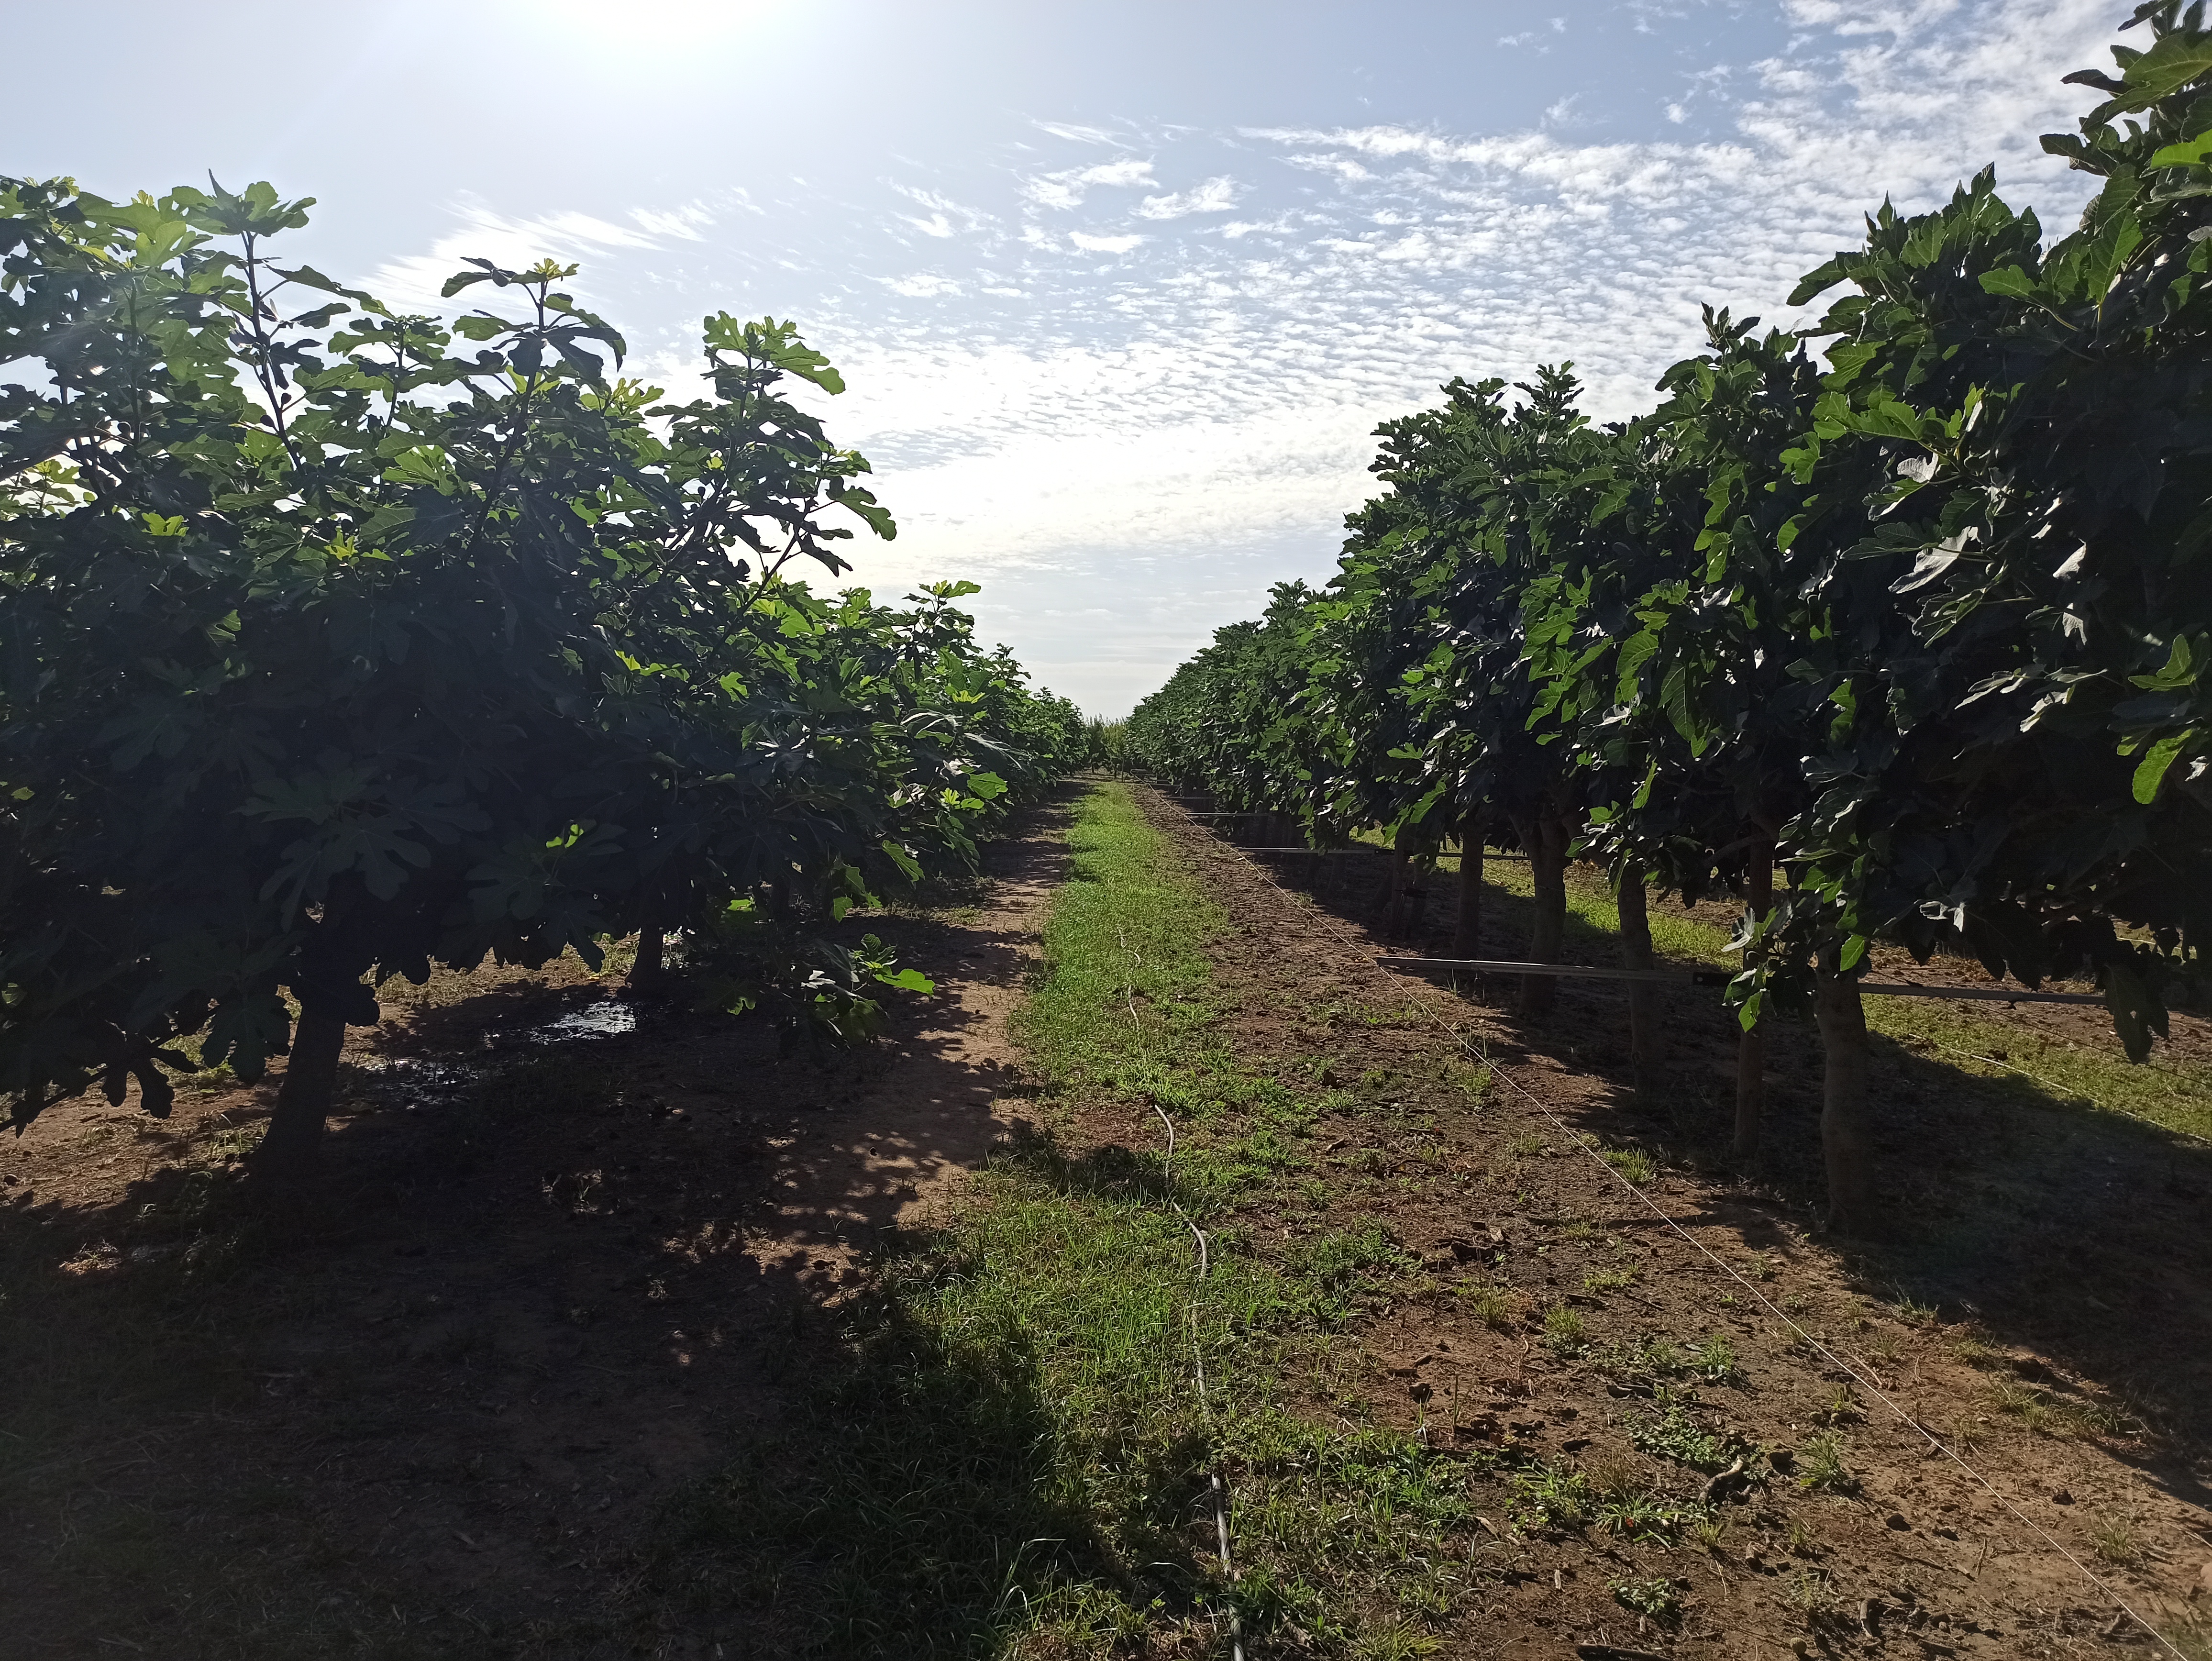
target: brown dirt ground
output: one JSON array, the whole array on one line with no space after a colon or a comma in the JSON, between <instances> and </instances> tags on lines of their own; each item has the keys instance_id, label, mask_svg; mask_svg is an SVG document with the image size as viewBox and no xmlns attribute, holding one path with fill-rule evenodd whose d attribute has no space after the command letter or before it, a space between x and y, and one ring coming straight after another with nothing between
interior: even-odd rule
<instances>
[{"instance_id":1,"label":"brown dirt ground","mask_svg":"<svg viewBox=\"0 0 2212 1661\"><path fill-rule=\"evenodd\" d=\"M880 1235L946 1203L960 1177L1016 1123L1000 1092L1014 1058L1006 1031L1063 859L1051 813L989 853L978 904L871 922L937 980L935 995L902 1000L888 1040L862 1056L780 1058L766 1026L625 1004L578 962L390 988L385 1024L350 1033L319 1202L311 1214L258 1215L239 1202L237 1151L271 1109L277 1081L185 1093L166 1123L93 1096L58 1104L0 1155L0 1334L10 1384L0 1428L0 1583L8 1586L9 1656L594 1653L718 1654L712 1635L621 1632L641 1538L671 1494L775 1426L788 1402L783 1381L823 1344Z\"/></svg>"},{"instance_id":2,"label":"brown dirt ground","mask_svg":"<svg viewBox=\"0 0 2212 1661\"><path fill-rule=\"evenodd\" d=\"M2118 1116L2033 1107L1929 1056L1883 1045L1873 1079L1877 1144L1895 1232L1880 1248L1824 1240L1818 1232L1817 1045L1775 1043L1766 1164L1757 1182L1733 1179L1722 1162L1732 1106L1733 1029L1712 992L1667 994L1675 1071L1656 1107L1638 1108L1626 1083L1626 995L1602 983L1563 982L1555 1013L1537 1025L1509 1013L1516 983L1495 982L1470 998L1372 968L1372 954L1441 945L1449 926L1441 891L1410 941L1386 944L1367 929L1383 859L1329 867L1319 897L1283 885L1167 798L1147 792L1148 811L1177 837L1235 923L1217 953L1240 1054L1303 1062L1361 1088L1366 1110L1321 1123L1343 1176L1327 1201L1253 1220L1255 1236L1311 1234L1378 1215L1427 1268L1431 1286L1371 1305L1361 1331L1372 1405L1395 1422L1465 1445L1572 1456L1584 1469L1657 1474L1620 1427L1648 1388L1615 1369L1547 1353L1535 1311L1563 1301L1583 1317L1595 1347L1727 1335L1742 1376L1699 1390L1703 1413L1752 1443L1797 1450L1824 1427L1841 1436L1856 1491L1808 1494L1781 1478L1729 1504L1729 1538L1712 1555L1611 1543L1595 1529L1507 1551L1506 1591L1456 1634L1447 1654L1559 1657L1571 1640L1700 1656L2148 1654L2152 1644L1999 1496L2201 1655L2212 1630L2212 1500L2203 1434L2212 1396L2211 1159L2203 1146ZM1672 1579L1687 1609L1677 1631L1638 1621L1608 1593L1615 1579ZM1678 1232L1574 1143L1584 1137L1658 1159L1644 1196L1680 1226ZM1514 957L1527 937L1527 904L1491 895L1484 954ZM1511 1287L1520 1317L1492 1330L1454 1292L1486 1279ZM1472 1052L1503 1074L1474 1110L1437 1079ZM2112 1041L2094 1011L2023 1006L2029 1019ZM2124 1519L2139 1550L2129 1565L2099 1559L2094 1530ZM1988 1479L1986 1487L1873 1397L1869 1382ZM1794 1333L1784 1315L1858 1373L1850 1405L1835 1410L1846 1374ZM1593 1296L1583 1277L1625 1267L1634 1284ZM1930 981L1970 966L1881 964ZM2181 1042L2202 1044L2202 1024L2176 1018ZM1296 857L1275 862L1285 879L1311 868ZM1814 1592L1826 1612L1810 1624L1802 1603Z\"/></svg>"},{"instance_id":3,"label":"brown dirt ground","mask_svg":"<svg viewBox=\"0 0 2212 1661\"><path fill-rule=\"evenodd\" d=\"M764 1029L641 1007L635 1031L564 1037L562 1017L605 1023L609 990L576 965L432 988L352 1045L325 1204L274 1220L236 1205L233 1158L275 1086L187 1096L167 1125L92 1098L55 1108L7 1152L0 1216L8 1396L0 1432L0 1574L9 1589L7 1653L28 1657L780 1655L775 1615L639 1618L640 1541L671 1495L780 1422L886 1231L958 1202L958 1174L1019 1122L1029 1089L1005 1032L1062 858L1051 814L995 850L981 904L883 926L940 989L899 1012L890 1041L865 1056L779 1059ZM1146 798L1232 919L1216 953L1232 1039L1251 1067L1338 1081L1356 1101L1321 1122L1322 1183L1238 1220L1261 1249L1378 1217L1424 1266L1364 1300L1342 1378L1373 1415L1453 1445L1650 1471L1621 1428L1650 1384L1544 1348L1536 1311L1565 1301L1602 1345L1728 1335L1741 1376L1697 1388L1703 1414L1752 1441L1797 1450L1823 1427L1842 1437L1856 1493L1804 1494L1785 1477L1735 1494L1715 1555L1556 1530L1488 1548L1495 1575L1438 1653L1560 1661L1584 1643L1688 1657L2150 1655L2075 1571L1868 1395L1832 1415L1840 1374L1573 1146L1580 1134L1653 1153L1661 1169L1644 1191L1703 1244L1990 1477L1999 1493L2087 1561L2096 1526L2124 1520L2140 1548L2133 1564L2097 1566L2141 1609L2179 1634L2212 1612L2204 1409L2212 1397L2211 1161L2181 1140L2121 1120L2036 1108L1925 1055L1885 1049L1875 1072L1881 1158L1901 1226L1884 1247L1847 1250L1818 1236L1814 1058L1778 1043L1768 1165L1751 1182L1723 1169L1729 1028L1708 995L1672 1005L1677 1070L1658 1107L1640 1111L1623 1088L1625 1005L1616 989L1571 982L1544 1025L1372 969L1358 884L1310 899L1286 892L1160 797ZM1624 1575L1676 1581L1686 1615L1674 1629L1639 1623L1607 1590ZM1464 1058L1438 1016L1510 1076L1473 1105L1445 1077ZM1458 1289L1487 1278L1511 1288L1516 1317L1486 1327ZM1102 1109L1075 1129L1151 1150L1156 1127ZM2045 1415L2042 1434L1999 1403L2000 1386ZM1632 1285L1591 1293L1584 1275L1627 1267ZM1493 898L1494 941L1526 921ZM1325 1418L1345 1403L1316 1386L1304 1408Z\"/></svg>"}]
</instances>

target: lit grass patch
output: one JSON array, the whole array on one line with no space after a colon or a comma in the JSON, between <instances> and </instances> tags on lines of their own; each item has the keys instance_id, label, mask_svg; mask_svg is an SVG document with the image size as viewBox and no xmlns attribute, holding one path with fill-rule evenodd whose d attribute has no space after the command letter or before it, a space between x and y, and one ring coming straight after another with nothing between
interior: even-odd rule
<instances>
[{"instance_id":1,"label":"lit grass patch","mask_svg":"<svg viewBox=\"0 0 2212 1661\"><path fill-rule=\"evenodd\" d=\"M1828 1492L1842 1494L1855 1492L1858 1484L1845 1462L1842 1439L1832 1433L1823 1433L1809 1439L1797 1456L1798 1486L1810 1492Z\"/></svg>"},{"instance_id":2,"label":"lit grass patch","mask_svg":"<svg viewBox=\"0 0 2212 1661\"><path fill-rule=\"evenodd\" d=\"M2131 1518L2114 1513L2092 1521L2088 1532L2092 1550L2100 1561L2118 1567L2131 1567L2140 1561L2142 1552L2141 1538Z\"/></svg>"},{"instance_id":3,"label":"lit grass patch","mask_svg":"<svg viewBox=\"0 0 2212 1661\"><path fill-rule=\"evenodd\" d=\"M1865 1002L1870 1032L1901 1042L1942 1063L1989 1080L2036 1104L2091 1108L2142 1119L2200 1138L2212 1139L2212 1064L2176 1062L2163 1048L2143 1065L2131 1065L2109 1033L2093 1043L2068 1040L1973 1013L1974 1006L1915 999L1872 997ZM1617 948L1620 915L1603 873L1577 864L1566 872L1568 957L1610 963ZM1730 963L1727 928L1654 905L1648 918L1655 950L1662 958L1720 965ZM1485 885L1524 899L1533 895L1528 866L1502 861L1485 866ZM1455 856L1441 863L1455 872Z\"/></svg>"},{"instance_id":4,"label":"lit grass patch","mask_svg":"<svg viewBox=\"0 0 2212 1661\"><path fill-rule=\"evenodd\" d=\"M1679 1593L1671 1581L1661 1577L1634 1577L1613 1579L1607 1587L1616 1601L1625 1608L1665 1625L1672 1625L1679 1616L1680 1607Z\"/></svg>"},{"instance_id":5,"label":"lit grass patch","mask_svg":"<svg viewBox=\"0 0 2212 1661\"><path fill-rule=\"evenodd\" d=\"M1377 1269L1411 1269L1413 1261L1400 1250L1380 1225L1370 1221L1354 1229L1336 1231L1297 1244L1285 1256L1285 1265L1309 1299L1312 1313L1327 1323L1340 1321L1350 1313L1352 1299L1361 1282Z\"/></svg>"},{"instance_id":6,"label":"lit grass patch","mask_svg":"<svg viewBox=\"0 0 2212 1661\"><path fill-rule=\"evenodd\" d=\"M1740 1371L1736 1353L1731 1342L1724 1336L1716 1335L1706 1339L1689 1352L1690 1370L1711 1382L1722 1383L1737 1376Z\"/></svg>"},{"instance_id":7,"label":"lit grass patch","mask_svg":"<svg viewBox=\"0 0 2212 1661\"><path fill-rule=\"evenodd\" d=\"M1508 1485L1514 1519L1525 1527L1542 1529L1577 1529L1588 1523L1596 1503L1589 1479L1563 1458L1534 1463L1515 1474Z\"/></svg>"},{"instance_id":8,"label":"lit grass patch","mask_svg":"<svg viewBox=\"0 0 2212 1661\"><path fill-rule=\"evenodd\" d=\"M1662 1457L1710 1475L1723 1470L1739 1457L1747 1457L1752 1451L1739 1437L1698 1424L1679 1402L1658 1415L1628 1415L1622 1422L1632 1444L1644 1451Z\"/></svg>"},{"instance_id":9,"label":"lit grass patch","mask_svg":"<svg viewBox=\"0 0 2212 1661\"><path fill-rule=\"evenodd\" d=\"M1013 1022L1013 1030L1055 1084L1111 1083L1139 1092L1193 1052L1226 1063L1218 1039L1208 1030L1218 1016L1206 946L1224 924L1220 909L1200 892L1170 843L1144 819L1127 787L1113 785L1094 791L1081 802L1068 835L1070 879L1054 897L1044 932L1042 976Z\"/></svg>"},{"instance_id":10,"label":"lit grass patch","mask_svg":"<svg viewBox=\"0 0 2212 1661\"><path fill-rule=\"evenodd\" d=\"M1489 1281L1471 1281L1462 1284L1455 1289L1471 1314L1490 1329L1502 1330L1512 1325L1520 1307L1518 1298L1508 1290Z\"/></svg>"},{"instance_id":11,"label":"lit grass patch","mask_svg":"<svg viewBox=\"0 0 2212 1661\"><path fill-rule=\"evenodd\" d=\"M2036 1104L2094 1108L2145 1120L2199 1138L2212 1139L2212 1065L2177 1061L2162 1047L2141 1066L2128 1063L2117 1039L2106 1035L2100 1043L2081 1043L1971 1013L1971 1007L1923 1000L1868 999L1869 1028Z\"/></svg>"},{"instance_id":12,"label":"lit grass patch","mask_svg":"<svg viewBox=\"0 0 2212 1661\"><path fill-rule=\"evenodd\" d=\"M1658 1173L1657 1166L1647 1153L1637 1148L1601 1149L1600 1157L1628 1182L1638 1186L1646 1185L1654 1180Z\"/></svg>"}]
</instances>

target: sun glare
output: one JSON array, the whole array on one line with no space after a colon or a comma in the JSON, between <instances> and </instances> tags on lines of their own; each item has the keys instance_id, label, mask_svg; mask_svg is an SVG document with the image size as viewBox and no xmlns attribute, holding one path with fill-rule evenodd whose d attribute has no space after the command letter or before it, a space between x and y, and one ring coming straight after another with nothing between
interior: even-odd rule
<instances>
[{"instance_id":1,"label":"sun glare","mask_svg":"<svg viewBox=\"0 0 2212 1661\"><path fill-rule=\"evenodd\" d=\"M542 38L550 34L571 49L596 54L665 53L672 48L695 50L721 46L758 33L763 27L790 20L797 8L773 0L538 0L538 3L510 9Z\"/></svg>"}]
</instances>

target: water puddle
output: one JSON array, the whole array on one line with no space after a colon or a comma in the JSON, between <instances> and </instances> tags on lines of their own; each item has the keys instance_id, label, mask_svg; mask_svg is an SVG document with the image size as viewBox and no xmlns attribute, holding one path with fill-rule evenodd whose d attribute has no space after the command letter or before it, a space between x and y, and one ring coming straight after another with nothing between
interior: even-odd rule
<instances>
[{"instance_id":1,"label":"water puddle","mask_svg":"<svg viewBox=\"0 0 2212 1661\"><path fill-rule=\"evenodd\" d=\"M581 1038L594 1038L623 1035L636 1031L637 1021L635 1006L624 1001L602 1000L563 1015L550 1022L515 1035L520 1040L545 1043Z\"/></svg>"},{"instance_id":2,"label":"water puddle","mask_svg":"<svg viewBox=\"0 0 2212 1661\"><path fill-rule=\"evenodd\" d=\"M636 1031L636 1013L631 1004L603 999L535 1025L484 1034L484 1043L492 1053L476 1062L388 1056L363 1058L350 1064L368 1077L364 1081L374 1098L406 1110L448 1108L459 1104L490 1073L512 1064L518 1053L544 1045L625 1035Z\"/></svg>"},{"instance_id":3,"label":"water puddle","mask_svg":"<svg viewBox=\"0 0 2212 1661\"><path fill-rule=\"evenodd\" d=\"M407 1110L453 1106L482 1077L482 1069L451 1062L398 1056L367 1058L355 1064L363 1072L374 1075L373 1090L384 1102Z\"/></svg>"}]
</instances>

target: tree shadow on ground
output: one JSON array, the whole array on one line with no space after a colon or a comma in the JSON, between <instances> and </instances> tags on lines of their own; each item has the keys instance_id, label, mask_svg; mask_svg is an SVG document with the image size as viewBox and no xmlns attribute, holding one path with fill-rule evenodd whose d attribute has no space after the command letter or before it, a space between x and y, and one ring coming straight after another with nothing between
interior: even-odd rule
<instances>
[{"instance_id":1,"label":"tree shadow on ground","mask_svg":"<svg viewBox=\"0 0 2212 1661\"><path fill-rule=\"evenodd\" d=\"M1007 1128L992 1111L1016 1081L975 1043L983 1016L951 995L909 1002L876 1053L781 1058L767 1022L653 1019L609 1037L481 1043L487 1026L527 1035L597 988L476 993L352 1059L320 1189L309 1202L274 1206L245 1193L240 1163L274 1086L180 1108L166 1127L87 1101L42 1119L0 1204L0 1360L9 1378L0 1475L16 1526L0 1537L0 1571L11 1589L10 1654L46 1658L140 1652L234 1661L313 1655L378 1657L989 1654L1012 1604L1118 1574L1052 1486L1032 1362L1012 1345L957 1350L933 1338L896 1299L863 1297L918 1181L981 1159ZM1003 980L1023 959L1008 921L907 915L877 925L930 972ZM1049 885L1058 845L1039 837L994 850L995 877ZM72 1181L111 1148L147 1167L120 1183Z\"/></svg>"},{"instance_id":2,"label":"tree shadow on ground","mask_svg":"<svg viewBox=\"0 0 2212 1661\"><path fill-rule=\"evenodd\" d=\"M977 1657L997 1653L1003 1638L1055 1603L1074 1613L1090 1586L1111 1585L1138 1607L1201 1579L1184 1546L1164 1541L1139 1579L1099 1538L1082 1495L1054 1480L1054 1418L1040 1398L1037 1363L1016 1330L954 1334L915 1315L896 1284L851 1317L851 1344L805 1380L801 1399L775 1438L752 1445L716 1475L686 1488L661 1514L647 1548L646 1581L659 1597L733 1616L761 1654L836 1657ZM910 1286L948 1269L924 1250L908 1262Z\"/></svg>"},{"instance_id":3,"label":"tree shadow on ground","mask_svg":"<svg viewBox=\"0 0 2212 1661\"><path fill-rule=\"evenodd\" d=\"M2025 1383L2004 1410L2036 1414L2039 1396L2057 1425L2076 1409L2118 1431L2111 1448L2189 1505L2212 1506L2212 1490L2197 1466L2212 1397L2212 1146L2143 1120L2102 1110L2020 1074L1990 1079L1922 1048L1877 1035L1872 1040L1869 1111L1888 1226L1880 1241L1834 1241L1865 1294L1962 1328L1962 1341L2033 1353L1996 1366ZM1578 1091L1547 1090L1569 1127L1612 1145L1635 1141L1715 1181L1698 1212L1677 1220L1730 1228L1752 1251L1780 1244L1785 1221L1816 1235L1826 1189L1820 1137L1820 1051L1812 1024L1777 1019L1771 1037L1765 1145L1753 1171L1732 1163L1735 1024L1712 992L1665 989L1661 999L1669 1059L1660 1084L1639 1100L1630 1077L1626 991L1602 983L1563 981L1547 1018L1522 1020L1513 977L1469 977L1457 987L1503 1029L1502 1063L1541 1054L1585 1080ZM1449 944L1457 876L1431 879L1421 910L1397 940L1381 937L1390 856L1378 849L1338 853L1318 863L1298 855L1261 855L1273 877L1385 952L1438 953ZM1481 956L1511 959L1528 948L1533 902L1492 884L1484 892ZM1564 958L1571 962L1618 965L1617 939L1570 912Z\"/></svg>"}]
</instances>

